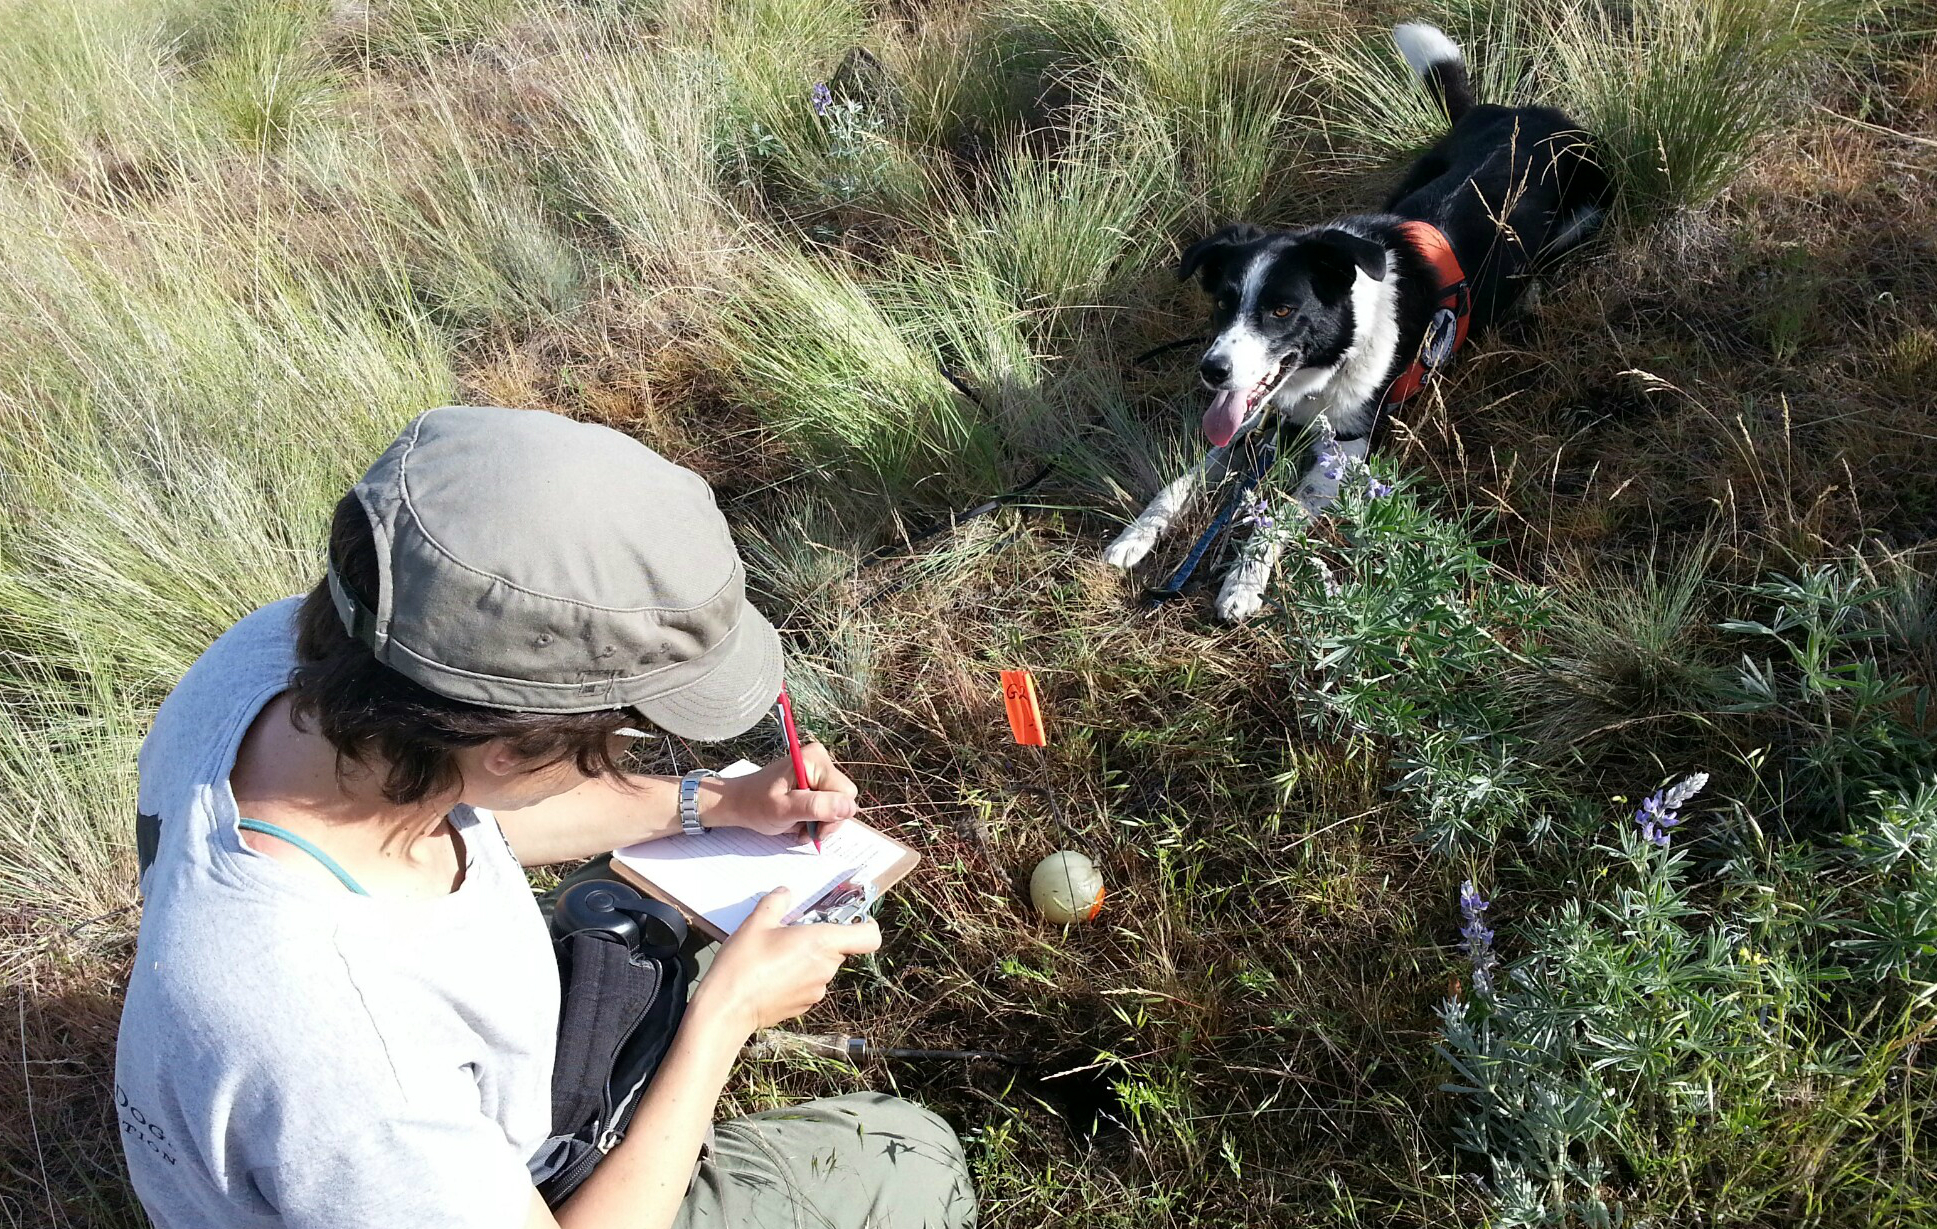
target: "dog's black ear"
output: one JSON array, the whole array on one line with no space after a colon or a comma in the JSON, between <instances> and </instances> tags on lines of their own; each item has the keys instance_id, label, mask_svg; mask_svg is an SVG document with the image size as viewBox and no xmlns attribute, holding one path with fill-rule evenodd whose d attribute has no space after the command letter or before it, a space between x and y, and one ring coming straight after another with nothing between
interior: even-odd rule
<instances>
[{"instance_id":1,"label":"dog's black ear","mask_svg":"<svg viewBox=\"0 0 1937 1229\"><path fill-rule=\"evenodd\" d=\"M1178 281L1187 280L1202 267L1210 265L1227 250L1255 240L1268 233L1265 229L1248 223L1236 223L1227 226L1193 244L1181 256L1177 272Z\"/></svg>"},{"instance_id":2,"label":"dog's black ear","mask_svg":"<svg viewBox=\"0 0 1937 1229\"><path fill-rule=\"evenodd\" d=\"M1351 232L1335 228L1321 231L1311 236L1308 242L1312 244L1314 257L1331 264L1334 271L1348 284L1352 279L1351 272L1354 267L1376 281L1383 281L1387 271L1388 253L1382 244Z\"/></svg>"}]
</instances>

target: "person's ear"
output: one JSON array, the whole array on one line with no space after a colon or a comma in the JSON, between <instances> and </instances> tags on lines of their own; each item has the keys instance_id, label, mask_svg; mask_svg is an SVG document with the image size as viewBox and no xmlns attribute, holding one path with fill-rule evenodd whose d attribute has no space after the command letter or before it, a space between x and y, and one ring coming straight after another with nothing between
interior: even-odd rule
<instances>
[{"instance_id":1,"label":"person's ear","mask_svg":"<svg viewBox=\"0 0 1937 1229\"><path fill-rule=\"evenodd\" d=\"M541 765L516 753L508 739L494 738L480 745L477 762L481 770L495 778L508 779L526 774Z\"/></svg>"}]
</instances>

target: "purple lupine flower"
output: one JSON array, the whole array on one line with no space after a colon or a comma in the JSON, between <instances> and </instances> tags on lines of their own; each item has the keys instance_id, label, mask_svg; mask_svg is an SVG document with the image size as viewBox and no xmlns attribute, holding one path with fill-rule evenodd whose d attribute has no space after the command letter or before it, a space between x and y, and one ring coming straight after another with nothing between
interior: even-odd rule
<instances>
[{"instance_id":1,"label":"purple lupine flower","mask_svg":"<svg viewBox=\"0 0 1937 1229\"><path fill-rule=\"evenodd\" d=\"M1273 529L1276 523L1269 501L1261 496L1249 501L1250 506L1243 518L1244 523L1266 531Z\"/></svg>"},{"instance_id":2,"label":"purple lupine flower","mask_svg":"<svg viewBox=\"0 0 1937 1229\"><path fill-rule=\"evenodd\" d=\"M820 82L813 87L811 98L811 104L815 114L820 117L826 117L833 104L833 97L829 86L824 82Z\"/></svg>"},{"instance_id":3,"label":"purple lupine flower","mask_svg":"<svg viewBox=\"0 0 1937 1229\"><path fill-rule=\"evenodd\" d=\"M1391 485L1381 480L1375 475L1368 475L1368 486L1367 493L1369 498L1378 499L1390 494L1393 489Z\"/></svg>"},{"instance_id":4,"label":"purple lupine flower","mask_svg":"<svg viewBox=\"0 0 1937 1229\"><path fill-rule=\"evenodd\" d=\"M1327 479L1335 482L1341 480L1349 460L1342 454L1329 448L1318 455L1317 461Z\"/></svg>"},{"instance_id":5,"label":"purple lupine flower","mask_svg":"<svg viewBox=\"0 0 1937 1229\"><path fill-rule=\"evenodd\" d=\"M1678 783L1652 794L1644 801L1634 817L1643 837L1658 847L1667 848L1671 841L1671 830L1681 823L1679 812L1683 806L1705 787L1709 779L1709 773L1700 772L1688 776Z\"/></svg>"},{"instance_id":6,"label":"purple lupine flower","mask_svg":"<svg viewBox=\"0 0 1937 1229\"><path fill-rule=\"evenodd\" d=\"M1492 971L1497 959L1492 947L1494 932L1485 925L1484 915L1491 904L1479 894L1473 881L1463 883L1460 893L1460 906L1462 917L1462 949L1472 963L1473 971L1473 987L1478 994L1491 995L1493 988Z\"/></svg>"}]
</instances>

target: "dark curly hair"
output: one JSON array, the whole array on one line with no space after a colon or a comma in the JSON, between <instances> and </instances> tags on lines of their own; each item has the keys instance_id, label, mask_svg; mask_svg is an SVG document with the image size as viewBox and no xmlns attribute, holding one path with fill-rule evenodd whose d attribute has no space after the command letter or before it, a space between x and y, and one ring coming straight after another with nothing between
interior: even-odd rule
<instances>
[{"instance_id":1,"label":"dark curly hair","mask_svg":"<svg viewBox=\"0 0 1937 1229\"><path fill-rule=\"evenodd\" d=\"M339 774L347 761L384 770L382 792L392 803L411 804L446 793L462 784L454 751L498 739L506 740L515 754L549 765L570 759L587 776L613 776L623 772L610 740L619 729L643 724L641 715L619 708L579 714L527 713L489 708L443 697L378 662L370 650L343 628L325 579L305 597L297 617L297 666L291 675L292 719L299 730L318 729L337 751ZM371 530L360 502L351 494L336 505L328 547L342 580L373 607L380 595L376 552Z\"/></svg>"}]
</instances>

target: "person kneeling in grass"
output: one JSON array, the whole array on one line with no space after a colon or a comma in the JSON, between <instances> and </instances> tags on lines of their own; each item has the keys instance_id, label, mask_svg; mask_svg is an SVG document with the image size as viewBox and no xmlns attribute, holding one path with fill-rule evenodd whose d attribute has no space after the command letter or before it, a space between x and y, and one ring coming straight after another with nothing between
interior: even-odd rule
<instances>
[{"instance_id":1,"label":"person kneeling in grass","mask_svg":"<svg viewBox=\"0 0 1937 1229\"><path fill-rule=\"evenodd\" d=\"M119 1037L115 1099L134 1188L159 1229L235 1226L433 1227L958 1227L973 1224L976 1203L958 1139L933 1113L883 1094L844 1097L711 1125L721 1091L746 1038L819 1002L844 958L879 946L876 924L783 926L784 893L772 893L712 960L625 1137L555 1213L538 1194L528 1165L549 1133L561 983L546 924L521 870L680 833L678 780L624 775L617 763L641 723L698 741L734 737L757 723L782 688L778 634L744 597L744 569L706 483L618 432L545 413L450 406L413 421L336 509L324 582L243 618L198 660L162 706L140 754L145 909ZM796 790L785 758L748 777L702 781L700 822L779 833L813 820L829 832L855 813L855 788L817 744L806 747L812 790Z\"/></svg>"}]
</instances>

